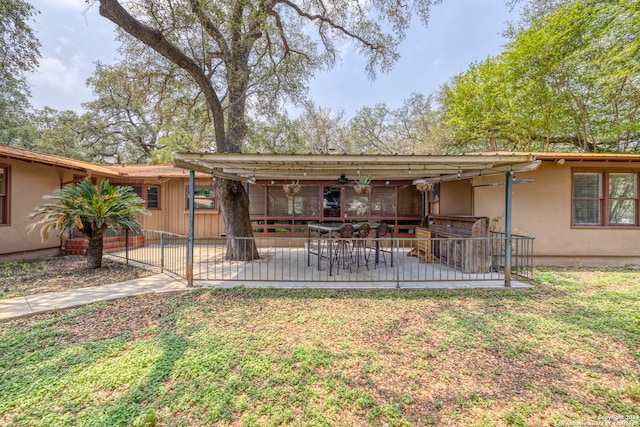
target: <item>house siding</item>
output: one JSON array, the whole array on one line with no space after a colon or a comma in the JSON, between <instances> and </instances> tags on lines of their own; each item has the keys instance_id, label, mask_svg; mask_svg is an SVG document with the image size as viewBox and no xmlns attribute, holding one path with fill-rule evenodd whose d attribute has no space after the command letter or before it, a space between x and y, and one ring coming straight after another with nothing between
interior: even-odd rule
<instances>
[{"instance_id":1,"label":"house siding","mask_svg":"<svg viewBox=\"0 0 640 427\"><path fill-rule=\"evenodd\" d=\"M572 228L572 168L632 169L637 171L640 166L637 162L567 162L562 165L551 162L543 162L538 170L516 174L516 180L534 180L534 182L513 185L512 202L512 233L534 237L534 261L536 265L613 266L640 265L640 227L616 228L605 227L591 228ZM505 186L485 186L485 184L504 182L505 176L472 179L473 191L473 215L487 216L492 219L491 228L504 231L505 193Z\"/></svg>"},{"instance_id":2,"label":"house siding","mask_svg":"<svg viewBox=\"0 0 640 427\"><path fill-rule=\"evenodd\" d=\"M173 178L160 180L152 179L117 178L109 180L113 184L142 184L160 186L160 209L149 209L149 215L141 215L140 220L144 230L154 230L186 235L189 231L189 214L186 204L189 179L185 178ZM207 211L203 210L196 210L194 217L194 236L218 236L224 232L224 223L218 210ZM195 186L205 186L213 184L211 179L196 179Z\"/></svg>"},{"instance_id":3,"label":"house siding","mask_svg":"<svg viewBox=\"0 0 640 427\"><path fill-rule=\"evenodd\" d=\"M49 194L74 178L74 172L63 168L13 159L2 159L2 163L10 166L10 224L0 226L0 261L9 261L39 258L43 256L60 254L61 239L53 232L45 242L41 241L39 230L35 230L29 234L27 232L31 223L28 217L35 207L44 203L43 196Z\"/></svg>"}]
</instances>

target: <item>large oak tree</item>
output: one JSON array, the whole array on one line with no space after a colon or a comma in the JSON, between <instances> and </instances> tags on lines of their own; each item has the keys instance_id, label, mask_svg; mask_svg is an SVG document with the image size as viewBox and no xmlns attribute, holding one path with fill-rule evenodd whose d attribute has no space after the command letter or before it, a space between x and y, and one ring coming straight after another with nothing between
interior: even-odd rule
<instances>
[{"instance_id":1,"label":"large oak tree","mask_svg":"<svg viewBox=\"0 0 640 427\"><path fill-rule=\"evenodd\" d=\"M432 0L219 0L215 1L193 0L163 1L132 0L121 3L117 0L98 0L100 14L110 20L125 32L185 71L195 82L204 97L214 129L217 152L240 153L247 131L246 108L269 108L273 101L296 97L304 90L314 71L334 65L342 49L353 44L367 59L366 70L371 78L377 71L387 71L398 58L397 49L412 19L417 16L426 25ZM252 230L248 212L248 198L241 182L218 178L217 187L227 234L233 237L252 236ZM258 257L256 251L249 255L239 246L226 255L231 258L242 259Z\"/></svg>"}]
</instances>

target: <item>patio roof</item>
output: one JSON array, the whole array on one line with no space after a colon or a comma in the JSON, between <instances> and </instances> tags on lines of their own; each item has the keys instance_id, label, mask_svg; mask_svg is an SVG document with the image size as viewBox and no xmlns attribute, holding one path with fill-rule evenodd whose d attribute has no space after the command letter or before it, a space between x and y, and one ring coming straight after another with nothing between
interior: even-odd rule
<instances>
[{"instance_id":1,"label":"patio roof","mask_svg":"<svg viewBox=\"0 0 640 427\"><path fill-rule=\"evenodd\" d=\"M540 164L532 154L469 154L444 156L434 155L348 155L332 154L328 155L270 154L185 153L176 153L174 160L174 166L208 174L218 177L241 181L264 180L337 180L343 173L349 180L356 180L359 175L368 176L375 180L409 179L416 183L423 181L438 181L500 174L511 171L535 170Z\"/></svg>"}]
</instances>

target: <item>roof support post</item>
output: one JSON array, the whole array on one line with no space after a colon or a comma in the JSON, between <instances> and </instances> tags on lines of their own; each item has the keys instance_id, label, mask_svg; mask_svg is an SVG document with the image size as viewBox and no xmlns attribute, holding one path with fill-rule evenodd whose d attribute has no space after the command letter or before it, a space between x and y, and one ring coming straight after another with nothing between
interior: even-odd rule
<instances>
[{"instance_id":1,"label":"roof support post","mask_svg":"<svg viewBox=\"0 0 640 427\"><path fill-rule=\"evenodd\" d=\"M194 254L194 203L195 181L195 171L190 169L189 180L189 195L188 199L189 201L188 205L189 213L189 226L187 247L186 256L186 267L187 271L186 273L188 286L193 286Z\"/></svg>"},{"instance_id":2,"label":"roof support post","mask_svg":"<svg viewBox=\"0 0 640 427\"><path fill-rule=\"evenodd\" d=\"M512 255L511 251L512 243L512 226L511 221L512 195L513 173L514 172L510 171L506 173L505 198L505 248L504 273L505 287L511 287L511 279Z\"/></svg>"}]
</instances>

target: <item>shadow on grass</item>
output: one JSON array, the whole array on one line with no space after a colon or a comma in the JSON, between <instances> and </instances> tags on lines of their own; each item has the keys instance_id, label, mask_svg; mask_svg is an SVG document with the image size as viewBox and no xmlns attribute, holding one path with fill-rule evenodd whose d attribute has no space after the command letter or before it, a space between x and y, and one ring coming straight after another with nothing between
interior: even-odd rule
<instances>
[{"instance_id":1,"label":"shadow on grass","mask_svg":"<svg viewBox=\"0 0 640 427\"><path fill-rule=\"evenodd\" d=\"M180 360L188 346L187 340L170 331L164 331L158 338L158 344L162 353L145 379L134 388L96 412L105 414L99 418L99 424L106 426L130 426L137 419L137 425L155 425L156 411L153 407L161 393L161 388L170 377L177 361Z\"/></svg>"}]
</instances>

